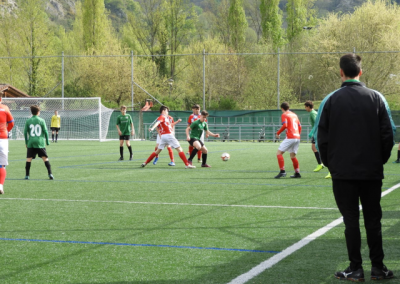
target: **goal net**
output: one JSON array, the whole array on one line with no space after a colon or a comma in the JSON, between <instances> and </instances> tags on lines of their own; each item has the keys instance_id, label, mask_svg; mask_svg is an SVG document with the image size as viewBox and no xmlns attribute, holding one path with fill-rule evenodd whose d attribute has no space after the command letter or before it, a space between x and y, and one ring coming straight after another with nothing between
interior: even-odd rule
<instances>
[{"instance_id":1,"label":"goal net","mask_svg":"<svg viewBox=\"0 0 400 284\"><path fill-rule=\"evenodd\" d=\"M56 109L61 119L61 128L59 132L59 139L80 140L106 140L109 126L110 118L112 114L113 110L101 105L101 98L9 98L2 98L2 103L8 106L14 118L15 122L14 128L10 134L10 139L24 139L23 133L26 120L31 117L30 105L38 105L40 108L40 117L45 120L49 133L51 139L51 119Z\"/></svg>"}]
</instances>

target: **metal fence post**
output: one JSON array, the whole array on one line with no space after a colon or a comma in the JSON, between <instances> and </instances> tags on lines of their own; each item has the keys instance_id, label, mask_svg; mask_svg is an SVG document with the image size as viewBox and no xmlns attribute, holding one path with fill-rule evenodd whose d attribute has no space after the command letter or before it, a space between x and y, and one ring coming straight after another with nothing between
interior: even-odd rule
<instances>
[{"instance_id":1,"label":"metal fence post","mask_svg":"<svg viewBox=\"0 0 400 284\"><path fill-rule=\"evenodd\" d=\"M206 109L205 106L205 49L203 49L203 110Z\"/></svg>"},{"instance_id":2,"label":"metal fence post","mask_svg":"<svg viewBox=\"0 0 400 284\"><path fill-rule=\"evenodd\" d=\"M134 83L133 85L134 79L134 67L133 56L133 52L131 49L131 107L133 112L134 108Z\"/></svg>"},{"instance_id":3,"label":"metal fence post","mask_svg":"<svg viewBox=\"0 0 400 284\"><path fill-rule=\"evenodd\" d=\"M280 50L278 46L277 51L277 108L279 111L280 107Z\"/></svg>"},{"instance_id":4,"label":"metal fence post","mask_svg":"<svg viewBox=\"0 0 400 284\"><path fill-rule=\"evenodd\" d=\"M61 75L62 84L61 89L62 99L64 99L64 82L65 84L64 77L64 51L62 51L62 67L61 65L62 77ZM64 100L62 100L62 110L64 110Z\"/></svg>"}]
</instances>

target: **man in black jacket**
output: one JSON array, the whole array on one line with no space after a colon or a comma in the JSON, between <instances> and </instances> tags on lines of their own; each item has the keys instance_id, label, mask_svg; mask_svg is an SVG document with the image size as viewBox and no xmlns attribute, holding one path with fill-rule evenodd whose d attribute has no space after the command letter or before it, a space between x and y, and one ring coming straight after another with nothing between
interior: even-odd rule
<instances>
[{"instance_id":1,"label":"man in black jacket","mask_svg":"<svg viewBox=\"0 0 400 284\"><path fill-rule=\"evenodd\" d=\"M345 236L350 265L347 269L335 273L335 277L343 280L364 281L361 252L361 237L359 221L359 200L361 201L372 267L371 272L371 279L376 280L393 278L393 272L387 269L383 262L384 255L382 243L381 221L382 213L380 204L383 173L383 166L389 159L394 143L394 137L395 129L387 103L382 94L365 86L359 79L362 73L361 66L361 57L354 54L348 54L340 57L340 75L343 82L341 88L328 95L321 104L316 122L317 126L315 136L323 164L328 167L332 177L334 195L338 207L343 217L345 228Z\"/></svg>"}]
</instances>

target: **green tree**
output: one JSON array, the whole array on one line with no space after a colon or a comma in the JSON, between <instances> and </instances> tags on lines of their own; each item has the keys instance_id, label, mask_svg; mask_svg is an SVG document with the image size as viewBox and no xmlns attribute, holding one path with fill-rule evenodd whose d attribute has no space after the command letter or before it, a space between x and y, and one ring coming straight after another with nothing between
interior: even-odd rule
<instances>
[{"instance_id":1,"label":"green tree","mask_svg":"<svg viewBox=\"0 0 400 284\"><path fill-rule=\"evenodd\" d=\"M279 7L279 0L261 0L260 7L262 32L264 40L268 42L272 42L275 47L280 47L283 43L282 17L281 11Z\"/></svg>"},{"instance_id":2,"label":"green tree","mask_svg":"<svg viewBox=\"0 0 400 284\"><path fill-rule=\"evenodd\" d=\"M189 0L165 0L165 11L166 9L165 17L166 29L169 35L169 48L171 56L170 59L170 76L174 78L176 71L176 65L177 57L172 55L177 53L182 44L188 44L190 40L196 33L195 29L195 25L197 20L197 15L195 12L194 6L191 4Z\"/></svg>"},{"instance_id":3,"label":"green tree","mask_svg":"<svg viewBox=\"0 0 400 284\"><path fill-rule=\"evenodd\" d=\"M242 49L245 42L245 35L248 25L245 13L243 6L243 0L230 0L229 16L228 20L231 34L231 43L234 48L238 51Z\"/></svg>"},{"instance_id":4,"label":"green tree","mask_svg":"<svg viewBox=\"0 0 400 284\"><path fill-rule=\"evenodd\" d=\"M92 50L93 51L101 51L105 49L106 42L110 35L111 31L111 25L107 17L104 2L104 0L84 0L82 8L83 40L84 46L86 51Z\"/></svg>"},{"instance_id":5,"label":"green tree","mask_svg":"<svg viewBox=\"0 0 400 284\"><path fill-rule=\"evenodd\" d=\"M290 42L298 35L303 31L303 27L315 26L316 22L316 10L313 8L315 0L288 0L286 7L287 16L286 18L287 26L286 35L289 42Z\"/></svg>"},{"instance_id":6,"label":"green tree","mask_svg":"<svg viewBox=\"0 0 400 284\"><path fill-rule=\"evenodd\" d=\"M45 11L45 4L43 0L27 0L19 2L19 8L16 12L16 18L24 20L22 21L15 21L16 25L14 26L17 36L17 43L21 46L22 50L20 55L28 56L30 58L24 62L24 68L29 81L25 83L25 88L27 89L30 96L44 96L50 88L56 84L57 77L53 75L60 72L55 72L54 68L58 65L52 60L46 60L39 56L51 55L55 55L55 39L53 31L50 28L50 22Z\"/></svg>"}]
</instances>

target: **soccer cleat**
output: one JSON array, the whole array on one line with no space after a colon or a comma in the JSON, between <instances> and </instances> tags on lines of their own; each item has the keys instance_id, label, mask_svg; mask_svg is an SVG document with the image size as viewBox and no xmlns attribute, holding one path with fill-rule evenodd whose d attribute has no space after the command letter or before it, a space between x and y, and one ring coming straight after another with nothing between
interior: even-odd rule
<instances>
[{"instance_id":1,"label":"soccer cleat","mask_svg":"<svg viewBox=\"0 0 400 284\"><path fill-rule=\"evenodd\" d=\"M141 167L145 167L147 164L146 163L142 163L141 166Z\"/></svg>"},{"instance_id":2,"label":"soccer cleat","mask_svg":"<svg viewBox=\"0 0 400 284\"><path fill-rule=\"evenodd\" d=\"M324 168L324 165L322 164L320 164L312 171L317 172L318 172Z\"/></svg>"},{"instance_id":3,"label":"soccer cleat","mask_svg":"<svg viewBox=\"0 0 400 284\"><path fill-rule=\"evenodd\" d=\"M156 156L153 162L153 165L156 165L159 158L157 157Z\"/></svg>"},{"instance_id":4,"label":"soccer cleat","mask_svg":"<svg viewBox=\"0 0 400 284\"><path fill-rule=\"evenodd\" d=\"M168 165L171 166L175 166L175 163L171 161Z\"/></svg>"},{"instance_id":5,"label":"soccer cleat","mask_svg":"<svg viewBox=\"0 0 400 284\"><path fill-rule=\"evenodd\" d=\"M192 169L196 168L196 167L190 164L186 165L188 166L185 166L186 169Z\"/></svg>"},{"instance_id":6,"label":"soccer cleat","mask_svg":"<svg viewBox=\"0 0 400 284\"><path fill-rule=\"evenodd\" d=\"M342 280L348 280L354 282L364 282L365 280L364 276L364 272L362 268L352 271L350 267L349 267L345 269L347 270L341 271L337 271L339 272L334 273L335 278Z\"/></svg>"},{"instance_id":7,"label":"soccer cleat","mask_svg":"<svg viewBox=\"0 0 400 284\"><path fill-rule=\"evenodd\" d=\"M0 195L5 193L4 192L3 186L4 185L0 184Z\"/></svg>"},{"instance_id":8,"label":"soccer cleat","mask_svg":"<svg viewBox=\"0 0 400 284\"><path fill-rule=\"evenodd\" d=\"M189 165L192 165L192 160L188 160Z\"/></svg>"},{"instance_id":9,"label":"soccer cleat","mask_svg":"<svg viewBox=\"0 0 400 284\"><path fill-rule=\"evenodd\" d=\"M382 266L384 267L381 269L374 267L371 268L371 280L377 280L390 279L394 277L393 272L394 271L388 270L386 266Z\"/></svg>"},{"instance_id":10,"label":"soccer cleat","mask_svg":"<svg viewBox=\"0 0 400 284\"><path fill-rule=\"evenodd\" d=\"M25 176L25 178L23 179L29 180L31 178L29 176Z\"/></svg>"},{"instance_id":11,"label":"soccer cleat","mask_svg":"<svg viewBox=\"0 0 400 284\"><path fill-rule=\"evenodd\" d=\"M283 170L281 170L279 174L276 176L274 177L277 179L281 178L282 177L286 177L286 172Z\"/></svg>"},{"instance_id":12,"label":"soccer cleat","mask_svg":"<svg viewBox=\"0 0 400 284\"><path fill-rule=\"evenodd\" d=\"M54 180L54 176L51 174L48 175L50 180Z\"/></svg>"},{"instance_id":13,"label":"soccer cleat","mask_svg":"<svg viewBox=\"0 0 400 284\"><path fill-rule=\"evenodd\" d=\"M211 166L207 164L202 164L201 167L204 167L211 168Z\"/></svg>"},{"instance_id":14,"label":"soccer cleat","mask_svg":"<svg viewBox=\"0 0 400 284\"><path fill-rule=\"evenodd\" d=\"M200 159L198 159L198 163L201 163L203 161Z\"/></svg>"},{"instance_id":15,"label":"soccer cleat","mask_svg":"<svg viewBox=\"0 0 400 284\"><path fill-rule=\"evenodd\" d=\"M54 142L57 143L57 140Z\"/></svg>"},{"instance_id":16,"label":"soccer cleat","mask_svg":"<svg viewBox=\"0 0 400 284\"><path fill-rule=\"evenodd\" d=\"M133 160L133 156L131 155L129 159L131 162Z\"/></svg>"},{"instance_id":17,"label":"soccer cleat","mask_svg":"<svg viewBox=\"0 0 400 284\"><path fill-rule=\"evenodd\" d=\"M325 175L325 179L331 179L332 178L330 173L330 171L326 177Z\"/></svg>"},{"instance_id":18,"label":"soccer cleat","mask_svg":"<svg viewBox=\"0 0 400 284\"><path fill-rule=\"evenodd\" d=\"M121 157L117 160L120 161L125 160L123 159L125 158Z\"/></svg>"},{"instance_id":19,"label":"soccer cleat","mask_svg":"<svg viewBox=\"0 0 400 284\"><path fill-rule=\"evenodd\" d=\"M398 159L393 162L394 163L400 163L400 159Z\"/></svg>"},{"instance_id":20,"label":"soccer cleat","mask_svg":"<svg viewBox=\"0 0 400 284\"><path fill-rule=\"evenodd\" d=\"M52 143L54 143L54 140L52 140Z\"/></svg>"},{"instance_id":21,"label":"soccer cleat","mask_svg":"<svg viewBox=\"0 0 400 284\"><path fill-rule=\"evenodd\" d=\"M301 177L300 173L296 172L295 173L295 174L290 176L290 178L301 178Z\"/></svg>"}]
</instances>

